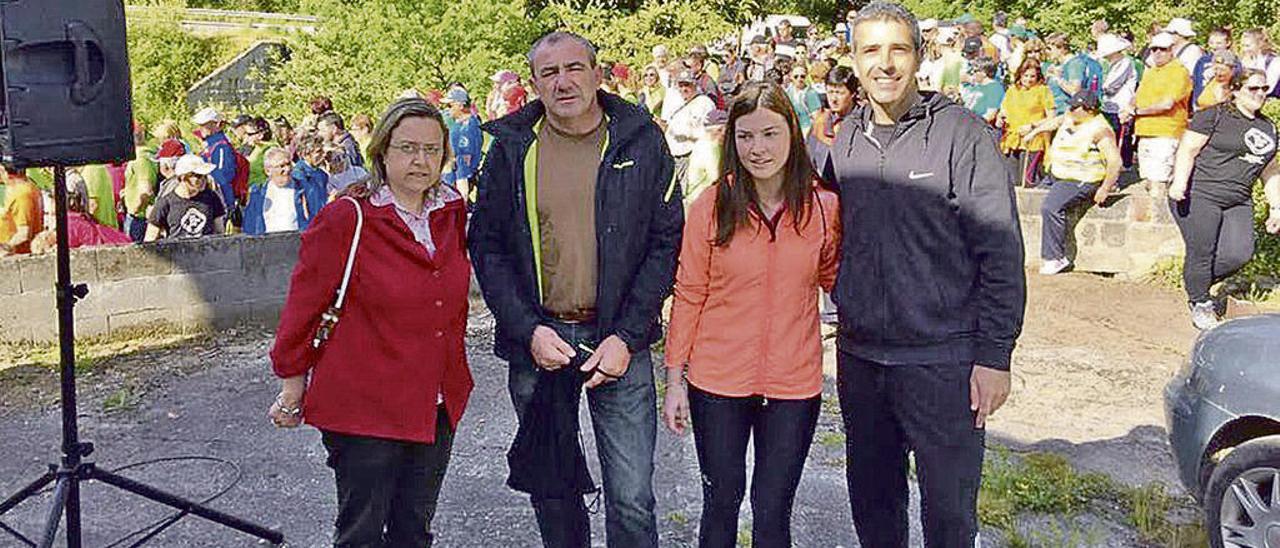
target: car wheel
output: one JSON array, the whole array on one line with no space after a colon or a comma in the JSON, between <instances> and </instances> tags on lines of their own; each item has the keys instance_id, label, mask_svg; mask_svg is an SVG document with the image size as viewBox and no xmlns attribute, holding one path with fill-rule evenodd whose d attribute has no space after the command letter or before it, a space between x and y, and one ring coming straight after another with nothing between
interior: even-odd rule
<instances>
[{"instance_id":1,"label":"car wheel","mask_svg":"<svg viewBox=\"0 0 1280 548\"><path fill-rule=\"evenodd\" d=\"M1204 505L1207 528L1212 546L1216 548L1280 548L1280 436L1269 436L1249 441L1236 447L1215 468L1206 490Z\"/></svg>"}]
</instances>

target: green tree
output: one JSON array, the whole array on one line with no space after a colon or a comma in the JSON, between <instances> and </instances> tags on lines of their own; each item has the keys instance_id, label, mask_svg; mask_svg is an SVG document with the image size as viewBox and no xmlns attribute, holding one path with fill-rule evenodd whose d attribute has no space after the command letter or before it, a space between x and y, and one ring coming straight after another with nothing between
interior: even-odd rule
<instances>
[{"instance_id":1,"label":"green tree","mask_svg":"<svg viewBox=\"0 0 1280 548\"><path fill-rule=\"evenodd\" d=\"M136 118L150 122L164 118L184 119L189 115L185 99L188 88L215 69L226 57L224 40L193 36L182 29L176 12L151 13L144 17L130 17L127 23L127 45L130 61L133 111Z\"/></svg>"},{"instance_id":2,"label":"green tree","mask_svg":"<svg viewBox=\"0 0 1280 548\"><path fill-rule=\"evenodd\" d=\"M295 38L289 61L269 78L275 89L268 94L264 110L299 115L308 99L317 95L327 95L346 112L365 112L375 115L407 88L441 88L453 81L463 82L477 101L489 88L488 76L502 68L522 68L525 49L546 27L542 21L525 17L523 2L496 2L489 0L303 0L303 12L320 16L323 22L318 33Z\"/></svg>"}]
</instances>

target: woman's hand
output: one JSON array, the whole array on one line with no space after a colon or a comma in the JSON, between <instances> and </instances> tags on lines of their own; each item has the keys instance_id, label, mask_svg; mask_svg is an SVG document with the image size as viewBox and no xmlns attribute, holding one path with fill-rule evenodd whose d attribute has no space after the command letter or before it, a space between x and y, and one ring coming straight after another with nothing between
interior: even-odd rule
<instances>
[{"instance_id":1,"label":"woman's hand","mask_svg":"<svg viewBox=\"0 0 1280 548\"><path fill-rule=\"evenodd\" d=\"M277 427L286 428L293 428L302 424L302 402L306 387L306 378L304 374L294 377L283 379L281 385L281 390L269 409L268 415Z\"/></svg>"},{"instance_id":2,"label":"woman's hand","mask_svg":"<svg viewBox=\"0 0 1280 548\"><path fill-rule=\"evenodd\" d=\"M1168 198L1174 201L1180 202L1186 199L1187 187L1187 183L1175 183L1171 184L1168 190Z\"/></svg>"},{"instance_id":3,"label":"woman's hand","mask_svg":"<svg viewBox=\"0 0 1280 548\"><path fill-rule=\"evenodd\" d=\"M668 374L663 409L663 420L669 430L678 435L684 435L689 424L689 407L687 386L682 374L683 368L668 368Z\"/></svg>"},{"instance_id":4,"label":"woman's hand","mask_svg":"<svg viewBox=\"0 0 1280 548\"><path fill-rule=\"evenodd\" d=\"M1271 234L1275 234L1280 233L1280 211L1276 208L1271 208L1267 219L1265 225L1267 232Z\"/></svg>"}]
</instances>

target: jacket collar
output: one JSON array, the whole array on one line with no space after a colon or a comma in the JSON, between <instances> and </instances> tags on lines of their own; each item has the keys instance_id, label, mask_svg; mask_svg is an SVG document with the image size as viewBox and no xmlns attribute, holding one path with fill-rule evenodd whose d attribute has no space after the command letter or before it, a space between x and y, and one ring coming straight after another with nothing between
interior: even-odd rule
<instances>
[{"instance_id":1,"label":"jacket collar","mask_svg":"<svg viewBox=\"0 0 1280 548\"><path fill-rule=\"evenodd\" d=\"M225 132L220 131L213 134L206 136L204 139L206 146L212 146L216 144L220 141L229 142Z\"/></svg>"},{"instance_id":2,"label":"jacket collar","mask_svg":"<svg viewBox=\"0 0 1280 548\"><path fill-rule=\"evenodd\" d=\"M597 90L597 99L600 103L605 115L611 142L614 146L624 143L651 122L650 116L637 106L632 104L613 94ZM511 115L483 124L480 128L496 137L517 139L521 142L531 142L535 137L534 129L545 114L545 106L540 100L531 102Z\"/></svg>"}]
</instances>

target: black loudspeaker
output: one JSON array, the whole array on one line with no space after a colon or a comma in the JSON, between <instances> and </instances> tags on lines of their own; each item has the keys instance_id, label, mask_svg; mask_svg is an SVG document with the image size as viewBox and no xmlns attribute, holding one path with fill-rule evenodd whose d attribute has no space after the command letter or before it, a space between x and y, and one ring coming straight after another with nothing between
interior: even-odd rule
<instances>
[{"instance_id":1,"label":"black loudspeaker","mask_svg":"<svg viewBox=\"0 0 1280 548\"><path fill-rule=\"evenodd\" d=\"M122 0L0 0L0 81L4 86L0 98L0 162L15 168L57 165L71 166L129 160L134 157L130 78L126 44L125 15Z\"/></svg>"}]
</instances>

